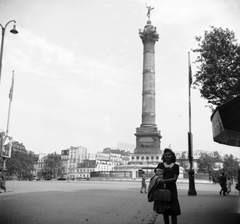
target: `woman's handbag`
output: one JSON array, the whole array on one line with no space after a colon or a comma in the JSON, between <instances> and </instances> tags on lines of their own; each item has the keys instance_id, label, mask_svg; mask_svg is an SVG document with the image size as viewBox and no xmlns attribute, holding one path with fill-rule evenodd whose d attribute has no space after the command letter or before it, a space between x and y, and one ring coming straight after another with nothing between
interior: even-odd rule
<instances>
[{"instance_id":1,"label":"woman's handbag","mask_svg":"<svg viewBox=\"0 0 240 224\"><path fill-rule=\"evenodd\" d=\"M171 192L169 190L165 189L156 189L153 193L153 201L165 201L170 202L171 200Z\"/></svg>"}]
</instances>

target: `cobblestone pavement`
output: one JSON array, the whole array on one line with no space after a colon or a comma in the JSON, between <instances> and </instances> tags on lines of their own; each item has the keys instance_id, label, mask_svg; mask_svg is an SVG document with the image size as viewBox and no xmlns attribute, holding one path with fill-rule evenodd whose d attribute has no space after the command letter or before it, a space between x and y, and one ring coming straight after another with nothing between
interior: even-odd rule
<instances>
[{"instance_id":1,"label":"cobblestone pavement","mask_svg":"<svg viewBox=\"0 0 240 224\"><path fill-rule=\"evenodd\" d=\"M181 209L181 214L178 218L178 224L240 224L240 198L237 192L235 191L229 196L220 196L218 192L210 194L210 192L205 192L197 191L198 195L196 196L180 195L179 198ZM155 224L163 223L163 219L162 215L158 215L155 221Z\"/></svg>"},{"instance_id":2,"label":"cobblestone pavement","mask_svg":"<svg viewBox=\"0 0 240 224\"><path fill-rule=\"evenodd\" d=\"M152 208L152 204L148 203L146 198L146 194L139 194L138 184L134 184L135 188L130 187L129 189L112 189L110 185L96 183L89 188L95 187L96 189L85 189L89 184L75 183L73 187L72 183L68 183L56 184L60 187L54 192L48 183L33 183L37 186L38 184L42 187L42 191L38 188L34 189L30 188L28 193L22 187L22 185L16 190L9 188L9 192L0 194L0 223L3 224L41 224L52 224L56 223L61 224L77 224L86 223L93 224L98 223L105 224L112 223L120 224L129 223L150 223L153 215ZM117 184L113 182L112 187L116 188ZM51 191L47 190L48 186ZM81 184L81 188L77 189ZM97 190L97 184L99 186ZM66 185L68 189L65 189Z\"/></svg>"},{"instance_id":3,"label":"cobblestone pavement","mask_svg":"<svg viewBox=\"0 0 240 224\"><path fill-rule=\"evenodd\" d=\"M0 224L83 224L87 223L90 224L145 224L163 223L162 216L154 214L152 210L153 203L148 203L146 194L139 194L140 182L115 182L95 181L73 182L50 182L52 181L30 182L13 181L7 183L7 193L0 193ZM184 184L178 184L179 199L181 206L182 214L178 219L178 224L223 224L227 223L235 224L240 223L240 209L239 196L237 191L233 190L230 196L219 196L219 186L210 184L196 184L197 196L187 196L188 184Z\"/></svg>"}]
</instances>

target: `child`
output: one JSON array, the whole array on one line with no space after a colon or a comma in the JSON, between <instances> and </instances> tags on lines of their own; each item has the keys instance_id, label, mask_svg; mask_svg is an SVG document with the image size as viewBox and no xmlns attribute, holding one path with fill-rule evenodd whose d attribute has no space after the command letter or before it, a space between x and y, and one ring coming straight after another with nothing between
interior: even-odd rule
<instances>
[{"instance_id":1,"label":"child","mask_svg":"<svg viewBox=\"0 0 240 224\"><path fill-rule=\"evenodd\" d=\"M163 170L158 168L154 169L155 175L151 178L148 190L148 201L151 202L152 200L152 194L154 190L158 189L162 189L166 187L165 184L161 184L159 183L163 178ZM153 210L159 214L162 214L169 209L170 209L170 202L162 201L154 201Z\"/></svg>"}]
</instances>

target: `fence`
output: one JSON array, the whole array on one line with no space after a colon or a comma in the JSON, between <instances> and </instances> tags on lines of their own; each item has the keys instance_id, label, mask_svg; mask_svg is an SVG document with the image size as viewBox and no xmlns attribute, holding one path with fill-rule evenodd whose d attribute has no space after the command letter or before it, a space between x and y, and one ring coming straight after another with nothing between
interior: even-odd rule
<instances>
[{"instance_id":1,"label":"fence","mask_svg":"<svg viewBox=\"0 0 240 224\"><path fill-rule=\"evenodd\" d=\"M205 173L195 173L194 176L195 179L204 180L209 180L209 174ZM183 173L183 178L189 178L188 173Z\"/></svg>"},{"instance_id":2,"label":"fence","mask_svg":"<svg viewBox=\"0 0 240 224\"><path fill-rule=\"evenodd\" d=\"M90 178L99 178L103 179L101 178L108 179L125 179L125 178L127 179L132 178L132 172L130 171L94 171L96 172L91 172L90 174Z\"/></svg>"}]
</instances>

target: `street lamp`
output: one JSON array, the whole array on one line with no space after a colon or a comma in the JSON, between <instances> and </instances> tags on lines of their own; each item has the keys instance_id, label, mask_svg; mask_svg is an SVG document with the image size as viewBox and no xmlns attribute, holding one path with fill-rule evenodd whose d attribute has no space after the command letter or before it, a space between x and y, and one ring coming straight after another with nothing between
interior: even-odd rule
<instances>
[{"instance_id":1,"label":"street lamp","mask_svg":"<svg viewBox=\"0 0 240 224\"><path fill-rule=\"evenodd\" d=\"M18 32L16 29L16 21L14 20L9 21L3 28L2 24L0 24L0 25L2 29L2 38L1 45L0 60L0 82L1 80L2 63L3 49L4 44L4 40L5 30L8 24L12 22L14 22L13 29L9 31L12 32L10 33L17 34Z\"/></svg>"},{"instance_id":2,"label":"street lamp","mask_svg":"<svg viewBox=\"0 0 240 224\"><path fill-rule=\"evenodd\" d=\"M14 20L9 21L3 28L2 24L0 24L0 25L2 29L2 37L1 44L0 59L0 80L1 82L1 77L2 65L3 49L4 44L4 40L5 30L9 23L14 22L13 28L10 32L14 34L16 34L19 32L16 29L16 21ZM6 157L2 157L3 159L3 169L4 181L4 185L5 187L5 183L6 179L5 177L6 167ZM2 150L2 149L0 150L1 152ZM6 192L6 187L5 190ZM0 147L2 147L1 145Z\"/></svg>"}]
</instances>

